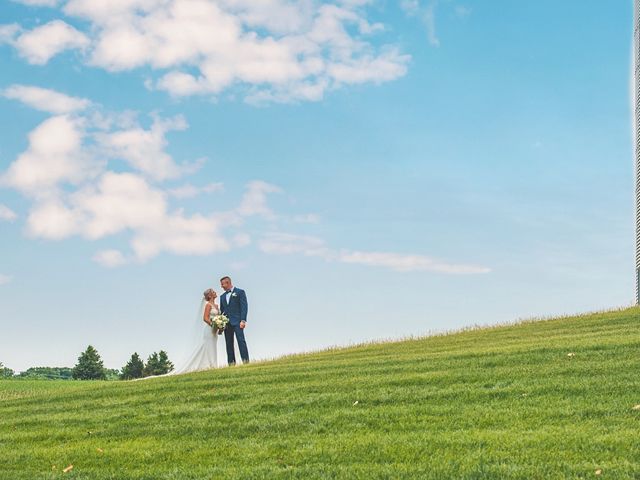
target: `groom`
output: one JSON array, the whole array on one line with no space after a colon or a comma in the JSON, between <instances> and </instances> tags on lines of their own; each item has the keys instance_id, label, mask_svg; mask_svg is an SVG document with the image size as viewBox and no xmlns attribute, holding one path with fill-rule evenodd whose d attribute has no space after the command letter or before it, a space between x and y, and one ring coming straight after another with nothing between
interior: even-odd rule
<instances>
[{"instance_id":1,"label":"groom","mask_svg":"<svg viewBox=\"0 0 640 480\"><path fill-rule=\"evenodd\" d=\"M236 363L234 347L234 334L237 338L237 342L243 363L249 362L249 356L244 334L246 323L248 308L247 298L244 291L233 286L231 278L226 276L220 279L222 289L225 290L220 299L221 313L229 317L229 323L224 331L225 335L228 363L230 366Z\"/></svg>"}]
</instances>

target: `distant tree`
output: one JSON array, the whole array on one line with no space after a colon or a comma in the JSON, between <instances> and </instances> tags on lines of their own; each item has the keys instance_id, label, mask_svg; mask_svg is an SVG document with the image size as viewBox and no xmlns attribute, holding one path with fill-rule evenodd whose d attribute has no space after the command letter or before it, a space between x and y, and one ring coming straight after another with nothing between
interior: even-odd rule
<instances>
[{"instance_id":1,"label":"distant tree","mask_svg":"<svg viewBox=\"0 0 640 480\"><path fill-rule=\"evenodd\" d=\"M32 367L18 374L20 378L34 378L58 380L69 380L73 378L73 369L66 367Z\"/></svg>"},{"instance_id":2,"label":"distant tree","mask_svg":"<svg viewBox=\"0 0 640 480\"><path fill-rule=\"evenodd\" d=\"M136 351L127 363L122 369L122 372L119 377L123 380L128 380L143 377L144 363Z\"/></svg>"},{"instance_id":3,"label":"distant tree","mask_svg":"<svg viewBox=\"0 0 640 480\"><path fill-rule=\"evenodd\" d=\"M13 377L15 372L12 370L6 367L0 361L0 378L9 378Z\"/></svg>"},{"instance_id":4,"label":"distant tree","mask_svg":"<svg viewBox=\"0 0 640 480\"><path fill-rule=\"evenodd\" d=\"M79 356L78 361L73 370L73 378L81 380L106 380L106 374L104 366L100 356L96 349L93 346L89 345L85 351Z\"/></svg>"},{"instance_id":5,"label":"distant tree","mask_svg":"<svg viewBox=\"0 0 640 480\"><path fill-rule=\"evenodd\" d=\"M168 373L174 370L174 364L169 360L168 355L166 351L163 350L159 352L159 360L160 368L166 373Z\"/></svg>"},{"instance_id":6,"label":"distant tree","mask_svg":"<svg viewBox=\"0 0 640 480\"><path fill-rule=\"evenodd\" d=\"M155 352L148 357L146 364L144 367L143 374L144 377L155 375L160 375L168 373L174 369L173 363L169 361L167 353L163 350L158 353Z\"/></svg>"}]
</instances>

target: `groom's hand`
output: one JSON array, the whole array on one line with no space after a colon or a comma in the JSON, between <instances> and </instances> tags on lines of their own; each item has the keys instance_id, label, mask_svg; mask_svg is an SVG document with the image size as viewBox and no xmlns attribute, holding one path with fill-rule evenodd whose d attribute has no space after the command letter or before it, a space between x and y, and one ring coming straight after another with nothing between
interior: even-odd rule
<instances>
[{"instance_id":1,"label":"groom's hand","mask_svg":"<svg viewBox=\"0 0 640 480\"><path fill-rule=\"evenodd\" d=\"M246 324L246 322L245 321L241 321L240 324L240 328L243 329L245 328Z\"/></svg>"}]
</instances>

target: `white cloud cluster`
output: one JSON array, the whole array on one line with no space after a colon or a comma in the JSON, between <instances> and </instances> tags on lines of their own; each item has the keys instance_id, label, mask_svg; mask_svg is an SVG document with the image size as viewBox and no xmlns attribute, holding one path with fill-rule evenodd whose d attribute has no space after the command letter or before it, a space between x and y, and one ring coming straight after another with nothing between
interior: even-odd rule
<instances>
[{"instance_id":1,"label":"white cloud cluster","mask_svg":"<svg viewBox=\"0 0 640 480\"><path fill-rule=\"evenodd\" d=\"M462 264L450 263L420 255L410 255L386 252L341 251L338 257L339 261L346 263L388 268L399 272L424 271L452 274L472 274L489 273L490 269L482 266Z\"/></svg>"},{"instance_id":2,"label":"white cloud cluster","mask_svg":"<svg viewBox=\"0 0 640 480\"><path fill-rule=\"evenodd\" d=\"M189 184L173 189L164 188L163 181L194 172L193 165L179 166L167 152L166 132L188 128L183 117L165 118L155 115L150 126L146 129L131 115L105 115L96 107L83 111L92 103L33 86L15 85L5 90L4 95L41 110L48 104L52 112L68 111L73 113L55 114L46 119L31 132L27 149L16 158L0 176L0 186L18 190L32 202L26 221L28 233L34 237L55 240L76 236L97 240L119 234L129 235L132 255L127 256L116 250L106 250L95 255L94 261L109 267L119 266L130 260L145 261L163 252L169 252L180 255L204 255L229 250L236 239L245 246L251 239L237 233L229 240L223 230L231 226L240 226L246 216L273 217L267 203L267 195L280 189L265 182L250 182L237 211L222 213L197 213L188 215L178 208L172 208L170 198L184 198L196 193L218 191L223 184L213 182L198 188ZM0 205L0 218L12 221L17 216L7 207Z\"/></svg>"},{"instance_id":3,"label":"white cloud cluster","mask_svg":"<svg viewBox=\"0 0 640 480\"><path fill-rule=\"evenodd\" d=\"M206 255L223 252L251 244L251 236L245 231L245 223L256 216L272 224L281 218L269 205L269 196L283 192L278 186L259 180L248 182L236 208L229 211L207 211L188 214L172 203L177 199L191 198L200 194L221 191L224 186L217 181L197 187L188 182L170 189L164 182L192 173L200 164L179 165L167 151L167 132L188 128L185 119L180 116L167 119L153 114L151 124L146 128L130 113L106 114L92 102L32 86L14 85L4 91L5 96L53 114L30 132L28 146L0 176L0 186L20 191L31 203L26 219L27 233L33 237L59 241L76 235L92 242L116 236L128 239L130 252L107 248L96 253L92 260L111 269L132 262L144 262L166 252L178 255ZM447 263L419 255L330 249L320 238L279 233L264 236L257 248L268 254L295 254L317 257L330 261L379 267L402 272L423 271L459 274L486 273L488 269L471 265ZM312 214L286 217L298 223L318 223L319 216ZM0 220L13 221L18 216L6 206L0 204Z\"/></svg>"},{"instance_id":4,"label":"white cloud cluster","mask_svg":"<svg viewBox=\"0 0 640 480\"><path fill-rule=\"evenodd\" d=\"M29 135L29 147L10 165L8 169L0 178L0 184L14 188L29 196L38 197L50 195L60 183L77 184L96 172L92 160L82 148L83 138L85 134L81 119L65 115L57 115L49 118L36 127Z\"/></svg>"},{"instance_id":5,"label":"white cloud cluster","mask_svg":"<svg viewBox=\"0 0 640 480\"><path fill-rule=\"evenodd\" d=\"M206 255L228 251L234 246L243 246L250 243L250 237L241 233L229 238L225 231L231 227L241 226L244 220L242 212L212 212L187 215L180 209L172 209L166 192L151 184L138 173L104 171L97 179L70 193L35 201L27 221L28 232L35 237L56 240L78 235L90 240L97 240L123 233L129 233L133 260L144 262L164 252L180 255ZM122 253L116 250L108 250L97 253L94 260L103 265L111 267L122 265L128 261ZM242 202L250 201L252 188L250 183Z\"/></svg>"},{"instance_id":6,"label":"white cloud cluster","mask_svg":"<svg viewBox=\"0 0 640 480\"><path fill-rule=\"evenodd\" d=\"M267 206L267 195L274 193L281 193L281 189L278 187L262 181L253 181L247 185L247 190L245 195L237 210L242 215L248 217L258 215L268 218L274 218L276 214Z\"/></svg>"},{"instance_id":7,"label":"white cloud cluster","mask_svg":"<svg viewBox=\"0 0 640 480\"><path fill-rule=\"evenodd\" d=\"M213 182L200 187L192 185L190 182L183 185L166 190L170 196L180 199L192 198L202 194L208 194L224 191L224 185L219 182Z\"/></svg>"},{"instance_id":8,"label":"white cloud cluster","mask_svg":"<svg viewBox=\"0 0 640 480\"><path fill-rule=\"evenodd\" d=\"M293 217L293 221L297 223L316 224L320 222L320 216L317 214L313 213L309 213L307 214L302 214L296 215Z\"/></svg>"},{"instance_id":9,"label":"white cloud cluster","mask_svg":"<svg viewBox=\"0 0 640 480\"><path fill-rule=\"evenodd\" d=\"M67 50L78 50L82 51L90 45L89 37L69 24L61 20L54 20L30 30L25 30L16 24L6 25L0 25L0 43L9 43L16 49L20 56L26 59L28 63L36 65L44 65L53 57Z\"/></svg>"},{"instance_id":10,"label":"white cloud cluster","mask_svg":"<svg viewBox=\"0 0 640 480\"><path fill-rule=\"evenodd\" d=\"M11 282L13 279L12 277L4 274L0 274L0 286L3 285L5 285Z\"/></svg>"},{"instance_id":11,"label":"white cloud cluster","mask_svg":"<svg viewBox=\"0 0 640 480\"><path fill-rule=\"evenodd\" d=\"M11 222L17 219L17 214L7 206L2 204L0 204L0 221L6 221Z\"/></svg>"},{"instance_id":12,"label":"white cloud cluster","mask_svg":"<svg viewBox=\"0 0 640 480\"><path fill-rule=\"evenodd\" d=\"M449 4L453 9L453 13L459 18L463 18L467 17L472 13L472 9L464 5L456 4L451 5L451 1L443 2L440 0L401 0L400 5L403 10L410 16L420 18L426 29L428 42L431 46L436 47L440 46L440 41L437 33L436 18L436 13L441 3Z\"/></svg>"},{"instance_id":13,"label":"white cloud cluster","mask_svg":"<svg viewBox=\"0 0 640 480\"><path fill-rule=\"evenodd\" d=\"M474 265L450 263L421 255L386 252L373 252L329 249L322 239L316 237L279 233L272 233L264 237L259 244L260 249L265 253L282 255L299 254L314 257L319 257L327 261L385 268L399 272L410 272L417 271L450 274L475 274L490 273L490 268Z\"/></svg>"},{"instance_id":14,"label":"white cloud cluster","mask_svg":"<svg viewBox=\"0 0 640 480\"><path fill-rule=\"evenodd\" d=\"M9 167L0 178L0 185L12 187L32 197L49 197L65 185L79 185L100 174L109 160L123 162L143 178L155 181L173 179L196 171L202 164L202 160L179 165L166 150L168 144L166 136L170 131L187 129L187 123L182 116L163 118L153 114L151 125L146 129L131 115L105 115L96 110L83 112L92 102L43 88L23 85L13 85L2 91L5 97L18 100L34 108L55 113L29 133L29 147Z\"/></svg>"},{"instance_id":15,"label":"white cloud cluster","mask_svg":"<svg viewBox=\"0 0 640 480\"><path fill-rule=\"evenodd\" d=\"M436 10L440 0L428 0L424 6L420 0L402 0L400 4L407 14L411 16L415 16L420 18L426 27L428 41L431 46L438 47L440 42L436 32Z\"/></svg>"},{"instance_id":16,"label":"white cloud cluster","mask_svg":"<svg viewBox=\"0 0 640 480\"><path fill-rule=\"evenodd\" d=\"M199 168L201 161L190 165L178 165L165 150L168 144L166 134L171 131L182 131L188 127L186 120L180 115L168 119L164 119L154 115L153 123L148 130L140 126L133 126L129 128L101 133L96 137L101 149L112 157L122 159L135 169L156 180L164 180L178 177L186 173L191 173Z\"/></svg>"},{"instance_id":17,"label":"white cloud cluster","mask_svg":"<svg viewBox=\"0 0 640 480\"><path fill-rule=\"evenodd\" d=\"M22 85L12 85L2 91L2 95L7 98L18 100L35 109L54 114L63 114L70 113L86 109L92 103L86 99L76 97L72 97L52 90L39 87Z\"/></svg>"},{"instance_id":18,"label":"white cloud cluster","mask_svg":"<svg viewBox=\"0 0 640 480\"><path fill-rule=\"evenodd\" d=\"M0 44L4 44L7 43L11 44L19 33L21 29L19 25L14 23L15 24L6 24L0 25Z\"/></svg>"},{"instance_id":19,"label":"white cloud cluster","mask_svg":"<svg viewBox=\"0 0 640 480\"><path fill-rule=\"evenodd\" d=\"M111 249L98 252L94 255L93 260L103 266L109 268L113 268L124 265L127 261L121 251Z\"/></svg>"},{"instance_id":20,"label":"white cloud cluster","mask_svg":"<svg viewBox=\"0 0 640 480\"><path fill-rule=\"evenodd\" d=\"M14 2L23 4L28 6L49 7L54 7L59 3L58 0L13 0Z\"/></svg>"},{"instance_id":21,"label":"white cloud cluster","mask_svg":"<svg viewBox=\"0 0 640 480\"><path fill-rule=\"evenodd\" d=\"M159 74L150 84L177 97L199 94L217 95L236 86L249 102L320 100L326 91L346 85L387 82L405 75L410 57L391 44L376 45L371 38L385 26L367 20L366 0L334 0L329 2L317 0L65 0L61 6L61 15L88 23L85 33L59 18L27 32L13 25L0 26L0 38L5 37L29 63L44 64L55 55L68 49L81 50L86 63L112 71L124 71L148 66Z\"/></svg>"},{"instance_id":22,"label":"white cloud cluster","mask_svg":"<svg viewBox=\"0 0 640 480\"><path fill-rule=\"evenodd\" d=\"M180 255L205 255L229 250L230 244L223 234L224 223L213 214L202 214L186 215L181 211L171 209L165 193L160 189L151 185L138 174L106 171L97 180L63 197L36 202L27 221L30 234L39 238L60 239L77 234L93 241L125 232L130 233L130 245L136 261L146 261L165 251ZM124 256L113 251L99 253L95 258L99 263L110 266L117 266L125 261Z\"/></svg>"},{"instance_id":23,"label":"white cloud cluster","mask_svg":"<svg viewBox=\"0 0 640 480\"><path fill-rule=\"evenodd\" d=\"M284 233L271 233L263 237L259 244L260 249L265 253L282 255L301 254L307 256L321 257L329 260L333 255L332 251L326 246L324 240L311 236L299 235Z\"/></svg>"}]
</instances>

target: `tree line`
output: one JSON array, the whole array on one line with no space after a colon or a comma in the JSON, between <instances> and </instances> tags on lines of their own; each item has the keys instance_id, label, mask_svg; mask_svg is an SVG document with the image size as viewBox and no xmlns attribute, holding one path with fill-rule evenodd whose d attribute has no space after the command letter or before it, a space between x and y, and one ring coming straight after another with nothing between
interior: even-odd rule
<instances>
[{"instance_id":1,"label":"tree line","mask_svg":"<svg viewBox=\"0 0 640 480\"><path fill-rule=\"evenodd\" d=\"M36 378L58 380L128 380L169 373L174 369L173 363L169 360L168 355L164 350L151 353L145 363L137 352L133 353L128 361L120 370L105 368L99 352L90 344L79 356L76 364L73 368L67 367L33 367L17 374L12 369L5 367L0 361L0 378Z\"/></svg>"}]
</instances>

